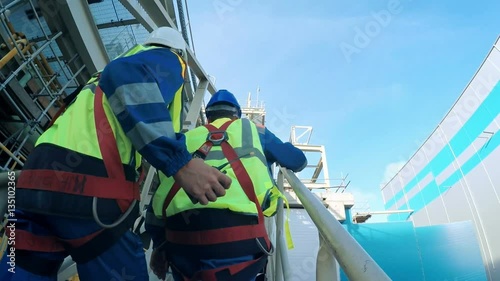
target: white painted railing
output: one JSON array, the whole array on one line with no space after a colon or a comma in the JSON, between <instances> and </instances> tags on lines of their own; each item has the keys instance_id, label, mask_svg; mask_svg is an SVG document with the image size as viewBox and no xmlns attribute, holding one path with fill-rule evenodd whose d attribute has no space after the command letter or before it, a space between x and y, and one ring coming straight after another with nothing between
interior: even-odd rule
<instances>
[{"instance_id":1,"label":"white painted railing","mask_svg":"<svg viewBox=\"0 0 500 281\"><path fill-rule=\"evenodd\" d=\"M360 245L342 226L340 223L315 195L300 181L294 173L281 167L278 176L278 186L282 191L283 187L283 178L285 178L290 185L305 209L318 229L320 246L317 254L316 273L316 280L321 281L325 281L340 280L339 271L339 264L349 280L360 281L382 281L391 280L387 275ZM276 218L277 222L276 265L272 281L287 281L287 272L289 275L292 271L288 262L287 249L284 239L283 226L283 207L281 205Z\"/></svg>"}]
</instances>

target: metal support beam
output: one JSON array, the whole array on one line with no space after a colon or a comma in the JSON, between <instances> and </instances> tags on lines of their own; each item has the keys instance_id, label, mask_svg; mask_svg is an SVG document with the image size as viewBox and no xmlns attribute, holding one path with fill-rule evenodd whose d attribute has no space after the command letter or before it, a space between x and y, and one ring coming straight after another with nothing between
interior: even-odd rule
<instances>
[{"instance_id":1,"label":"metal support beam","mask_svg":"<svg viewBox=\"0 0 500 281\"><path fill-rule=\"evenodd\" d=\"M136 0L119 0L124 7L131 13L133 17L139 21L148 32L151 32L159 26L155 24L155 23L148 15L141 6Z\"/></svg>"},{"instance_id":2,"label":"metal support beam","mask_svg":"<svg viewBox=\"0 0 500 281\"><path fill-rule=\"evenodd\" d=\"M146 12L157 26L167 26L178 29L174 22L163 5L157 0L153 0L141 1L139 0L139 2L142 6ZM193 56L188 46L188 64L190 68L186 73L187 74L185 78L186 80L184 88L187 93L192 93L194 92L190 74L193 68L193 62L192 64ZM203 77L198 76L202 81ZM197 64L197 62L194 63Z\"/></svg>"},{"instance_id":3,"label":"metal support beam","mask_svg":"<svg viewBox=\"0 0 500 281\"><path fill-rule=\"evenodd\" d=\"M173 19L175 25L178 26L179 26L177 21L176 18L174 3L175 0L164 0L164 6L166 9L170 18Z\"/></svg>"},{"instance_id":4,"label":"metal support beam","mask_svg":"<svg viewBox=\"0 0 500 281\"><path fill-rule=\"evenodd\" d=\"M205 80L202 80L199 84L195 94L194 98L188 111L188 113L184 123L185 124L184 129L190 130L195 128L197 124L197 122L204 98L206 90L207 90L209 81Z\"/></svg>"},{"instance_id":5,"label":"metal support beam","mask_svg":"<svg viewBox=\"0 0 500 281\"><path fill-rule=\"evenodd\" d=\"M312 177L311 178L311 183L316 183L317 180L322 170L323 166L323 159L321 156L319 161L317 165L315 166L316 168L313 173Z\"/></svg>"},{"instance_id":6,"label":"metal support beam","mask_svg":"<svg viewBox=\"0 0 500 281\"><path fill-rule=\"evenodd\" d=\"M65 24L67 26L73 41L76 45L78 53L82 58L88 70L92 72L96 72L104 68L109 61L109 58L97 28L90 10L86 1L65 0L65 3L61 5L61 14ZM57 2L64 2L60 0Z\"/></svg>"},{"instance_id":7,"label":"metal support beam","mask_svg":"<svg viewBox=\"0 0 500 281\"><path fill-rule=\"evenodd\" d=\"M80 59L76 60L74 65L71 71L76 72L84 64L87 68L78 83L86 83L92 74L104 68L109 61L109 58L87 3L86 1L62 0L47 0L45 1L39 1L40 8L52 32L60 31L64 34L58 44L65 58L69 59L76 53L80 54Z\"/></svg>"},{"instance_id":8,"label":"metal support beam","mask_svg":"<svg viewBox=\"0 0 500 281\"><path fill-rule=\"evenodd\" d=\"M150 17L157 26L166 26L176 28L176 26L173 21L169 16L166 10L159 0L139 0L140 5L138 7L142 7ZM199 79L208 81L208 91L213 95L216 91L215 86L210 79L197 60L192 51L193 50L188 49L188 62L189 66ZM132 0L119 0L122 2L132 2ZM145 28L151 33L152 29Z\"/></svg>"},{"instance_id":9,"label":"metal support beam","mask_svg":"<svg viewBox=\"0 0 500 281\"><path fill-rule=\"evenodd\" d=\"M127 26L141 23L136 19L130 19L126 20L112 21L106 23L98 24L97 27L99 29L103 29L110 28L114 27Z\"/></svg>"}]
</instances>

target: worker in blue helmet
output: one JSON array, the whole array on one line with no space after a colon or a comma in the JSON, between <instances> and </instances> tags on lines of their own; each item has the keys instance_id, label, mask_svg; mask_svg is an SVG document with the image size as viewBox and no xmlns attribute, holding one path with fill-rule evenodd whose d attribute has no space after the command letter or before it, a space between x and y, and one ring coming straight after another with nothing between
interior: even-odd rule
<instances>
[{"instance_id":1,"label":"worker in blue helmet","mask_svg":"<svg viewBox=\"0 0 500 281\"><path fill-rule=\"evenodd\" d=\"M195 128L185 134L188 151L197 157L203 158L207 164L217 168L231 178L231 186L224 196L204 206L189 200L172 177L160 176L160 184L152 201L148 214L165 220L165 229L146 224L146 228L153 241L153 252L150 265L153 271L160 279L164 278L170 265L175 281L186 280L256 280L258 275L263 273L269 255L273 252L264 224L264 216L274 216L279 192L267 166L275 162L282 166L297 172L306 167L307 161L304 153L289 143L284 143L268 130L255 124L242 116L241 107L232 93L226 90L219 90L212 97L206 107L206 114L209 124Z\"/></svg>"},{"instance_id":2,"label":"worker in blue helmet","mask_svg":"<svg viewBox=\"0 0 500 281\"><path fill-rule=\"evenodd\" d=\"M227 114L225 113L229 111L234 112L233 117L241 118L241 108L237 100L232 93L226 90L218 90L212 97L209 102L206 106L206 114L207 118L214 120L219 119L213 114L218 114L222 113Z\"/></svg>"}]
</instances>

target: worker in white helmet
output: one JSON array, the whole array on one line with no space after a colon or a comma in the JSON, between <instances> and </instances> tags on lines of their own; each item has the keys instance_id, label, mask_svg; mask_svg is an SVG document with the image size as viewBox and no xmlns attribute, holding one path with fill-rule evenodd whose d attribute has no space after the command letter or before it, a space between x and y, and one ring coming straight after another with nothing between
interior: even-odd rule
<instances>
[{"instance_id":1,"label":"worker in white helmet","mask_svg":"<svg viewBox=\"0 0 500 281\"><path fill-rule=\"evenodd\" d=\"M223 196L231 183L230 178L211 166L206 165L202 159L193 159L185 144L185 137L181 132L182 92L186 67L186 44L179 31L166 27L161 27L151 33L144 45L137 45L109 63L105 68L90 79L73 101L69 101L64 112L39 138L32 153L28 157L17 183L15 245L15 275L9 269L8 249L0 264L0 280L57 280L57 273L64 259L69 255L77 262L80 281L121 280L131 277L136 281L149 280L143 246L138 236L129 230L138 216L139 184L141 178L138 173L142 158L164 174L175 178L194 199L203 204L217 200L212 195Z\"/></svg>"}]
</instances>

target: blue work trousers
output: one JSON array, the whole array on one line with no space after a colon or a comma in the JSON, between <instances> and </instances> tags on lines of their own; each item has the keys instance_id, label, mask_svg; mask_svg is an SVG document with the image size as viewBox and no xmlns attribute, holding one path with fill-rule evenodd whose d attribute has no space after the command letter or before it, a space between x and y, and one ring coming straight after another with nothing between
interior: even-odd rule
<instances>
[{"instance_id":1,"label":"blue work trousers","mask_svg":"<svg viewBox=\"0 0 500 281\"><path fill-rule=\"evenodd\" d=\"M225 259L208 259L198 260L191 258L185 257L178 255L176 255L171 258L171 262L174 264L176 268L184 273L193 273L204 270L208 270L226 266L240 263L255 259L252 255L237 258ZM180 273L173 269L172 274L175 281L182 281L184 280ZM255 281L256 277L248 280L237 280L240 281ZM255 277L259 273L260 272L255 272Z\"/></svg>"},{"instance_id":2,"label":"blue work trousers","mask_svg":"<svg viewBox=\"0 0 500 281\"><path fill-rule=\"evenodd\" d=\"M141 281L145 281L149 280L145 256L143 246L139 237L130 231L127 231L107 250L93 259L83 264L77 264L78 275L81 281L123 281L128 280ZM74 239L81 238L96 232L102 228L92 220L78 219L37 214L15 210L16 220L15 225L16 230L22 230L27 231L38 236L53 236L63 239ZM42 276L34 274L16 265L14 256L14 263L10 263L12 258L6 256L11 251L7 250L0 262L0 281L57 281L57 276ZM47 259L51 261L58 261L62 262L68 255L65 251L59 252L33 252L28 253L33 259L38 260Z\"/></svg>"}]
</instances>

